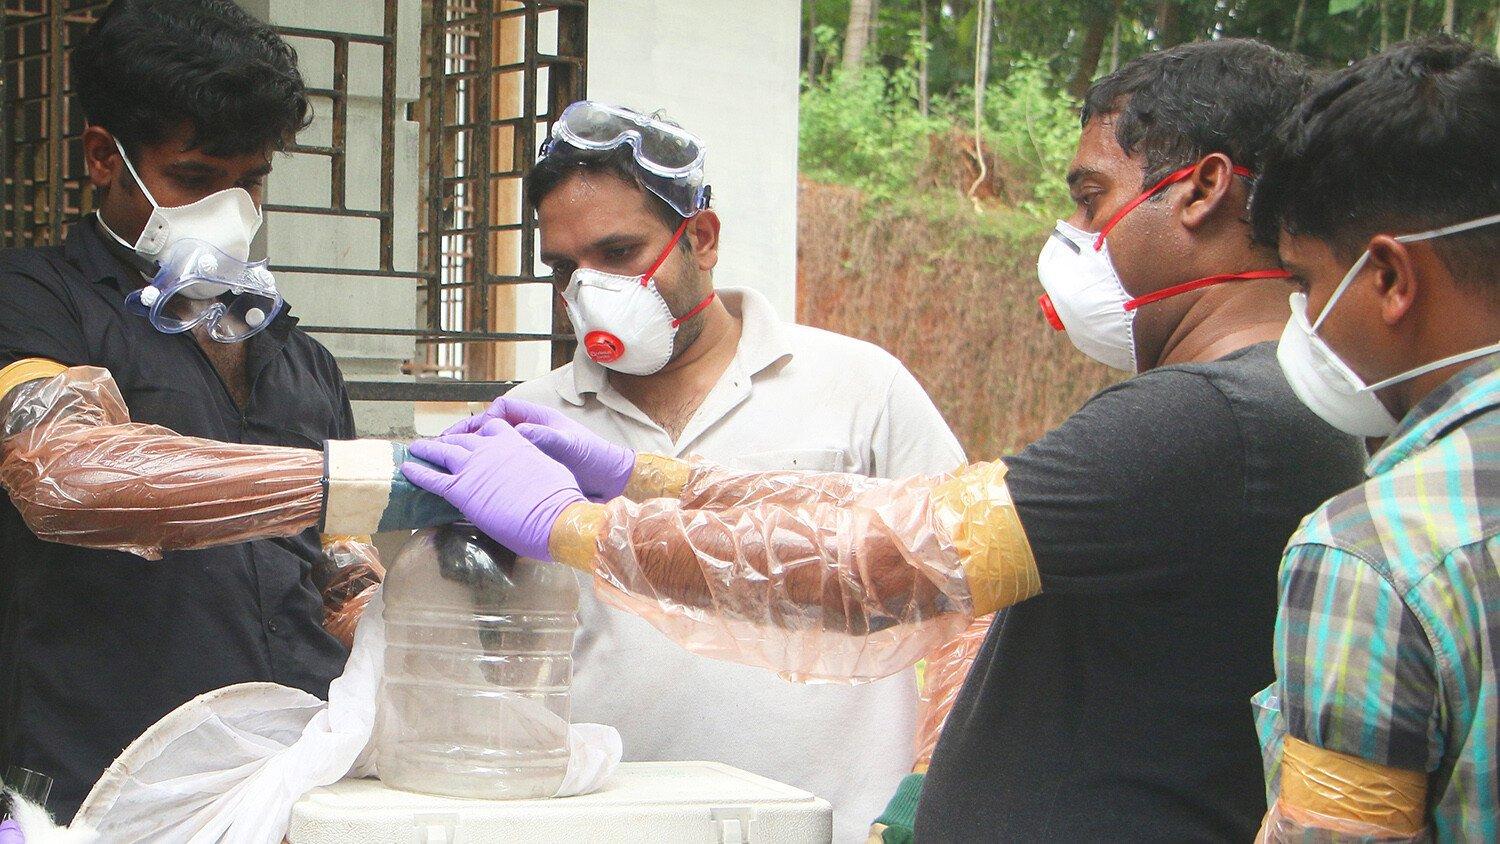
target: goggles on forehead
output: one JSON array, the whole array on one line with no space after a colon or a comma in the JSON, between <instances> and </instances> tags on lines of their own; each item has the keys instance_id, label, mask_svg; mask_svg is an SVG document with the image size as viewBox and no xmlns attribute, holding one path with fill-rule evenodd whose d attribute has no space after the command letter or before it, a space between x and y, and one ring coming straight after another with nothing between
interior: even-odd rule
<instances>
[{"instance_id":1,"label":"goggles on forehead","mask_svg":"<svg viewBox=\"0 0 1500 844\"><path fill-rule=\"evenodd\" d=\"M558 152L558 144L585 150L608 150L624 145L631 146L634 161L640 169L643 183L684 217L690 217L708 206L711 193L704 181L705 147L701 139L679 126L631 110L584 99L569 105L554 124L549 137L542 145L539 159Z\"/></svg>"},{"instance_id":2,"label":"goggles on forehead","mask_svg":"<svg viewBox=\"0 0 1500 844\"><path fill-rule=\"evenodd\" d=\"M125 300L131 312L147 317L155 329L168 334L183 333L201 325L206 325L211 339L225 343L241 342L265 329L283 309L284 303L265 261L240 261L205 241L187 238L174 244L160 259L158 272L147 287L131 292Z\"/></svg>"}]
</instances>

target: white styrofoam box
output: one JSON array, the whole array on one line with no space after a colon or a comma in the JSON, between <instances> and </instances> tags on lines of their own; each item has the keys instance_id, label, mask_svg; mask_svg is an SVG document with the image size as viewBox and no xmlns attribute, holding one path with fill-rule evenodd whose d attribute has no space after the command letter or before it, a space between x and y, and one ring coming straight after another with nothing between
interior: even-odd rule
<instances>
[{"instance_id":1,"label":"white styrofoam box","mask_svg":"<svg viewBox=\"0 0 1500 844\"><path fill-rule=\"evenodd\" d=\"M294 807L288 838L291 844L475 844L479 842L659 842L663 844L822 844L832 839L832 810L829 803L807 792L716 762L637 762L622 763L606 788L586 796L542 800L482 801L423 795L386 788L377 779L349 780L311 791Z\"/></svg>"}]
</instances>

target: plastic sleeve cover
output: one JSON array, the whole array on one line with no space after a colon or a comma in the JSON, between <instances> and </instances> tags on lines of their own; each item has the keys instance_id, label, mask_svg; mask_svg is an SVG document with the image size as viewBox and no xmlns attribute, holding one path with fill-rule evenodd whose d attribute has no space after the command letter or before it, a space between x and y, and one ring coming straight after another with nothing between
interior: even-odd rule
<instances>
[{"instance_id":1,"label":"plastic sleeve cover","mask_svg":"<svg viewBox=\"0 0 1500 844\"><path fill-rule=\"evenodd\" d=\"M828 473L719 473L696 488L684 487L684 500L659 498L636 503L621 497L607 506L574 505L554 529L554 557L594 573L600 599L639 615L694 653L769 668L790 680L864 682L899 672L965 629L977 607L986 613L1039 592L1039 577L1004 481L1003 463L969 466L951 475L876 482ZM784 504L751 479L771 476L794 482L796 494ZM836 489L848 493L802 500L808 489ZM731 501L749 499L753 505L725 506ZM689 502L714 504L714 509L694 508Z\"/></svg>"},{"instance_id":2,"label":"plastic sleeve cover","mask_svg":"<svg viewBox=\"0 0 1500 844\"><path fill-rule=\"evenodd\" d=\"M941 645L927 657L923 685L919 694L917 728L914 740L914 771L925 772L929 766L943 728L995 618L992 613L974 619L958 637Z\"/></svg>"},{"instance_id":3,"label":"plastic sleeve cover","mask_svg":"<svg viewBox=\"0 0 1500 844\"><path fill-rule=\"evenodd\" d=\"M1361 758L1321 748L1288 736L1283 749L1279 795L1265 818L1258 842L1418 842L1431 840L1425 825L1426 776L1423 772L1391 768Z\"/></svg>"},{"instance_id":4,"label":"plastic sleeve cover","mask_svg":"<svg viewBox=\"0 0 1500 844\"><path fill-rule=\"evenodd\" d=\"M373 595L380 589L385 573L378 551L367 537L331 535L323 535L322 549L333 570L327 584L322 590L324 606L324 628L347 648L352 648L354 633L360 618Z\"/></svg>"},{"instance_id":5,"label":"plastic sleeve cover","mask_svg":"<svg viewBox=\"0 0 1500 844\"><path fill-rule=\"evenodd\" d=\"M124 402L107 369L75 366L53 376L29 380L10 389L0 400L0 480L29 528L41 539L86 547L127 551L149 559L159 559L164 550L201 548L267 537L293 535L317 524L322 500L323 454L317 450L237 444L183 436L163 427L131 422Z\"/></svg>"}]
</instances>

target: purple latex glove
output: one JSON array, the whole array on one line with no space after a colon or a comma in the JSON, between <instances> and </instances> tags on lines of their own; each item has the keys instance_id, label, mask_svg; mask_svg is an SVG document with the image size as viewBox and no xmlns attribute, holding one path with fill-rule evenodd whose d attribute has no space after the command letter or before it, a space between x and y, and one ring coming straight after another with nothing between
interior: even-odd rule
<instances>
[{"instance_id":1,"label":"purple latex glove","mask_svg":"<svg viewBox=\"0 0 1500 844\"><path fill-rule=\"evenodd\" d=\"M8 819L0 823L0 844L24 844L25 837L17 823L12 819Z\"/></svg>"},{"instance_id":2,"label":"purple latex glove","mask_svg":"<svg viewBox=\"0 0 1500 844\"><path fill-rule=\"evenodd\" d=\"M413 485L444 498L485 533L519 555L550 561L549 542L553 526L566 507L586 500L569 470L540 451L503 420L492 420L484 424L478 433L449 435L412 443L410 454L438 466L442 471L410 462L402 464L403 474Z\"/></svg>"},{"instance_id":3,"label":"purple latex glove","mask_svg":"<svg viewBox=\"0 0 1500 844\"><path fill-rule=\"evenodd\" d=\"M455 424L444 435L474 433L491 420L500 419L508 423L550 457L566 466L576 478L581 490L589 500L599 503L607 502L622 495L635 467L636 454L634 450L610 442L558 411L518 399L508 399L503 396L494 401L486 411Z\"/></svg>"}]
</instances>

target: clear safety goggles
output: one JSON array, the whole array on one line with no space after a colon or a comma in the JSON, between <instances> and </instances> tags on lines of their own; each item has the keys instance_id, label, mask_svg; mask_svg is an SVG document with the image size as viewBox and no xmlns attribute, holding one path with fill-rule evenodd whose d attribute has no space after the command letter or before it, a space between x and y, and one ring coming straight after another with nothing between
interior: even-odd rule
<instances>
[{"instance_id":1,"label":"clear safety goggles","mask_svg":"<svg viewBox=\"0 0 1500 844\"><path fill-rule=\"evenodd\" d=\"M246 262L232 257L207 242L189 239L175 243L159 262L158 272L149 285L127 295L127 308L140 315L146 316L157 330L171 334L185 332L204 324L213 340L226 343L240 342L265 329L283 309L284 303L266 261Z\"/></svg>"},{"instance_id":2,"label":"clear safety goggles","mask_svg":"<svg viewBox=\"0 0 1500 844\"><path fill-rule=\"evenodd\" d=\"M556 150L557 142L579 149L605 150L629 144L646 186L686 218L709 205L711 191L704 183L705 146L699 138L681 127L631 110L584 99L569 105L554 124L550 136L542 145L539 158L544 158Z\"/></svg>"}]
</instances>

